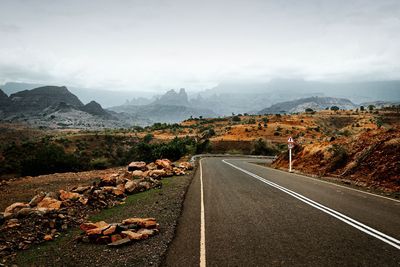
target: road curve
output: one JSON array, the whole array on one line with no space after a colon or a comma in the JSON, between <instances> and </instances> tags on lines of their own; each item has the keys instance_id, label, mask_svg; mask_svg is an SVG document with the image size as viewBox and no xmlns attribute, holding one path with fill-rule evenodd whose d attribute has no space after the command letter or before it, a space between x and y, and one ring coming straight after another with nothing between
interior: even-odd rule
<instances>
[{"instance_id":1,"label":"road curve","mask_svg":"<svg viewBox=\"0 0 400 267\"><path fill-rule=\"evenodd\" d=\"M200 266L201 239L200 230L204 226L204 257L207 266L396 266L400 266L400 243L396 246L400 239L400 202L380 197L302 176L279 171L254 164L261 161L256 159L204 158L201 163L202 176L199 169L188 190L175 238L170 247L164 263L167 266ZM201 183L203 183L204 205L204 224L201 224Z\"/></svg>"}]
</instances>

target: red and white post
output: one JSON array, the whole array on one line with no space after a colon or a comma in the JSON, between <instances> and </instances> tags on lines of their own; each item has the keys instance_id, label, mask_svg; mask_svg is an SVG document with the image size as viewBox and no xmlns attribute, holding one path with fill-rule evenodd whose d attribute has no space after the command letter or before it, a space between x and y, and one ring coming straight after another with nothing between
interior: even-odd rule
<instances>
[{"instance_id":1,"label":"red and white post","mask_svg":"<svg viewBox=\"0 0 400 267\"><path fill-rule=\"evenodd\" d=\"M292 137L291 136L288 138L288 142L289 156L289 172L292 172L292 150L294 147L294 141Z\"/></svg>"}]
</instances>

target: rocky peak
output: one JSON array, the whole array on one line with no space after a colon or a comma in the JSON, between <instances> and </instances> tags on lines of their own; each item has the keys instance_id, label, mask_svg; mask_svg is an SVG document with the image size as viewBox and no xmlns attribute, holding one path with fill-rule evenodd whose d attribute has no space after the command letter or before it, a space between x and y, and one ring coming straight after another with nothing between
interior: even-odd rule
<instances>
[{"instance_id":1,"label":"rocky peak","mask_svg":"<svg viewBox=\"0 0 400 267\"><path fill-rule=\"evenodd\" d=\"M7 106L9 106L11 102L8 96L0 89L0 110L4 110L5 109L9 107Z\"/></svg>"},{"instance_id":2,"label":"rocky peak","mask_svg":"<svg viewBox=\"0 0 400 267\"><path fill-rule=\"evenodd\" d=\"M93 115L98 116L102 116L107 117L111 115L106 111L104 110L100 104L95 101L92 101L90 102L82 107L81 106L81 110Z\"/></svg>"},{"instance_id":3,"label":"rocky peak","mask_svg":"<svg viewBox=\"0 0 400 267\"><path fill-rule=\"evenodd\" d=\"M64 86L59 87L57 86L45 86L30 90L26 90L15 93L10 96L13 106L16 111L39 111L62 102L77 107L83 106L82 102Z\"/></svg>"},{"instance_id":4,"label":"rocky peak","mask_svg":"<svg viewBox=\"0 0 400 267\"><path fill-rule=\"evenodd\" d=\"M173 89L172 89L168 91L157 100L153 103L155 104L166 105L185 106L189 106L189 102L187 94L184 88L181 88L178 93Z\"/></svg>"}]
</instances>

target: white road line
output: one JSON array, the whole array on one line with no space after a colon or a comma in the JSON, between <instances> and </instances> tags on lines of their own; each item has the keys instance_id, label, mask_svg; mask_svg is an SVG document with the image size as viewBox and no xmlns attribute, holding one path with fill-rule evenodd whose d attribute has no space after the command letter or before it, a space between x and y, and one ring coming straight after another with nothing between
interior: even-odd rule
<instances>
[{"instance_id":1,"label":"white road line","mask_svg":"<svg viewBox=\"0 0 400 267\"><path fill-rule=\"evenodd\" d=\"M286 188L263 178L246 170L236 166L224 160L221 160L225 163L261 181L290 195L301 201L330 215L361 231L382 241L400 250L400 241L377 230L370 227L347 216L341 213L327 207L304 196Z\"/></svg>"},{"instance_id":2,"label":"white road line","mask_svg":"<svg viewBox=\"0 0 400 267\"><path fill-rule=\"evenodd\" d=\"M200 221L201 219L200 234L200 267L205 267L206 265L206 256L205 237L205 219L204 200L203 180L202 169L202 159L200 159L200 177L201 197L201 216Z\"/></svg>"},{"instance_id":3,"label":"white road line","mask_svg":"<svg viewBox=\"0 0 400 267\"><path fill-rule=\"evenodd\" d=\"M372 193L353 188L337 184L332 182L326 181L319 179L300 174L296 173L290 173L291 175L295 175L300 177L310 179L315 181L332 185L343 188L349 190L359 192L365 194L371 195L372 196L381 198L389 200L400 203L400 200ZM281 172L286 174L290 174L289 173L283 170L271 168L269 167L256 164L252 163L255 165L264 168L269 169L273 171ZM238 159L236 160L243 161L242 159ZM250 163L252 162L247 162Z\"/></svg>"}]
</instances>

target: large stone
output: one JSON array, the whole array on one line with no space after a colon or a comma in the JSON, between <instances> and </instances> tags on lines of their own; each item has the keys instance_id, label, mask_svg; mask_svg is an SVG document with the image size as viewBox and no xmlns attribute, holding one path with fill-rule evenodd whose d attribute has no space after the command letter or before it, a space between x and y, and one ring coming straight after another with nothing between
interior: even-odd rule
<instances>
[{"instance_id":1,"label":"large stone","mask_svg":"<svg viewBox=\"0 0 400 267\"><path fill-rule=\"evenodd\" d=\"M132 172L132 176L135 177L143 177L144 176L144 172L140 170L136 170Z\"/></svg>"},{"instance_id":2,"label":"large stone","mask_svg":"<svg viewBox=\"0 0 400 267\"><path fill-rule=\"evenodd\" d=\"M130 225L133 224L141 226L143 228L153 228L157 227L157 224L155 218L130 218L122 221L122 224L126 225Z\"/></svg>"},{"instance_id":3,"label":"large stone","mask_svg":"<svg viewBox=\"0 0 400 267\"><path fill-rule=\"evenodd\" d=\"M63 190L58 191L60 192L60 198L62 201L69 200L76 200L80 198L80 194L78 193L65 191Z\"/></svg>"},{"instance_id":4,"label":"large stone","mask_svg":"<svg viewBox=\"0 0 400 267\"><path fill-rule=\"evenodd\" d=\"M128 166L128 171L143 170L143 171L146 170L146 163L144 162L131 162Z\"/></svg>"},{"instance_id":5,"label":"large stone","mask_svg":"<svg viewBox=\"0 0 400 267\"><path fill-rule=\"evenodd\" d=\"M121 235L119 234L115 234L111 236L111 242L113 242L113 243L117 241L122 239Z\"/></svg>"},{"instance_id":6,"label":"large stone","mask_svg":"<svg viewBox=\"0 0 400 267\"><path fill-rule=\"evenodd\" d=\"M137 189L137 185L139 185L134 181L131 180L129 181L125 184L125 191L129 192L127 193L132 193Z\"/></svg>"},{"instance_id":7,"label":"large stone","mask_svg":"<svg viewBox=\"0 0 400 267\"><path fill-rule=\"evenodd\" d=\"M123 196L124 194L124 192L120 189L116 187L109 186L106 186L102 187L102 192L105 193L111 193L117 196Z\"/></svg>"},{"instance_id":8,"label":"large stone","mask_svg":"<svg viewBox=\"0 0 400 267\"><path fill-rule=\"evenodd\" d=\"M86 232L93 229L100 228L108 227L110 225L104 221L100 221L95 223L89 222L83 223L80 225L80 229Z\"/></svg>"},{"instance_id":9,"label":"large stone","mask_svg":"<svg viewBox=\"0 0 400 267\"><path fill-rule=\"evenodd\" d=\"M25 208L23 208L18 211L17 214L18 217L25 217L32 213L33 209L29 207L29 208L27 207Z\"/></svg>"},{"instance_id":10,"label":"large stone","mask_svg":"<svg viewBox=\"0 0 400 267\"><path fill-rule=\"evenodd\" d=\"M139 240L143 239L143 235L138 233L134 232L127 230L129 231L122 231L121 233L126 236L131 240Z\"/></svg>"},{"instance_id":11,"label":"large stone","mask_svg":"<svg viewBox=\"0 0 400 267\"><path fill-rule=\"evenodd\" d=\"M49 234L45 235L43 239L46 241L48 241L53 240L53 236Z\"/></svg>"},{"instance_id":12,"label":"large stone","mask_svg":"<svg viewBox=\"0 0 400 267\"><path fill-rule=\"evenodd\" d=\"M30 207L29 204L18 202L16 202L7 207L4 212L4 216L5 218L9 217L13 215L16 215L18 211L24 208L26 208Z\"/></svg>"},{"instance_id":13,"label":"large stone","mask_svg":"<svg viewBox=\"0 0 400 267\"><path fill-rule=\"evenodd\" d=\"M150 229L142 228L138 230L137 233L142 235L144 237L142 238L147 238L156 234L157 232L158 234L158 230L156 229Z\"/></svg>"},{"instance_id":14,"label":"large stone","mask_svg":"<svg viewBox=\"0 0 400 267\"><path fill-rule=\"evenodd\" d=\"M46 195L44 192L42 192L32 198L30 202L29 203L30 206L33 207L37 206L38 203L41 202Z\"/></svg>"},{"instance_id":15,"label":"large stone","mask_svg":"<svg viewBox=\"0 0 400 267\"><path fill-rule=\"evenodd\" d=\"M152 163L147 164L146 166L148 170L153 170L157 169L157 165L156 164L152 162Z\"/></svg>"},{"instance_id":16,"label":"large stone","mask_svg":"<svg viewBox=\"0 0 400 267\"><path fill-rule=\"evenodd\" d=\"M114 234L117 228L117 226L115 225L111 225L111 226L107 228L107 229L103 231L103 235L109 235Z\"/></svg>"},{"instance_id":17,"label":"large stone","mask_svg":"<svg viewBox=\"0 0 400 267\"><path fill-rule=\"evenodd\" d=\"M87 205L89 200L89 199L83 196L80 196L79 198L79 202L83 204L83 205Z\"/></svg>"},{"instance_id":18,"label":"large stone","mask_svg":"<svg viewBox=\"0 0 400 267\"><path fill-rule=\"evenodd\" d=\"M151 187L152 187L150 182L144 181L140 182L138 185L138 189L140 192L145 191L151 189Z\"/></svg>"},{"instance_id":19,"label":"large stone","mask_svg":"<svg viewBox=\"0 0 400 267\"><path fill-rule=\"evenodd\" d=\"M99 235L104 234L102 233L111 227L110 225L107 225L105 226L92 229L86 231L86 234L90 236L91 235Z\"/></svg>"},{"instance_id":20,"label":"large stone","mask_svg":"<svg viewBox=\"0 0 400 267\"><path fill-rule=\"evenodd\" d=\"M117 177L116 180L116 184L117 186L125 183L128 179L126 178L122 175L121 175Z\"/></svg>"},{"instance_id":21,"label":"large stone","mask_svg":"<svg viewBox=\"0 0 400 267\"><path fill-rule=\"evenodd\" d=\"M93 187L91 186L81 186L77 187L71 190L73 192L79 193L82 194L87 191L91 189Z\"/></svg>"},{"instance_id":22,"label":"large stone","mask_svg":"<svg viewBox=\"0 0 400 267\"><path fill-rule=\"evenodd\" d=\"M172 169L172 164L170 160L166 159L159 159L155 161L155 164L160 167L164 169Z\"/></svg>"},{"instance_id":23,"label":"large stone","mask_svg":"<svg viewBox=\"0 0 400 267\"><path fill-rule=\"evenodd\" d=\"M173 170L174 174L178 176L185 175L185 174L184 170L180 168L174 167Z\"/></svg>"},{"instance_id":24,"label":"large stone","mask_svg":"<svg viewBox=\"0 0 400 267\"><path fill-rule=\"evenodd\" d=\"M118 176L118 174L110 174L112 175L107 175L102 177L100 182L100 186L115 186L116 184L116 180Z\"/></svg>"},{"instance_id":25,"label":"large stone","mask_svg":"<svg viewBox=\"0 0 400 267\"><path fill-rule=\"evenodd\" d=\"M189 170L193 169L193 165L191 163L187 162L183 162L179 163L178 167L183 169L185 170Z\"/></svg>"},{"instance_id":26,"label":"large stone","mask_svg":"<svg viewBox=\"0 0 400 267\"><path fill-rule=\"evenodd\" d=\"M113 247L117 247L125 245L131 243L131 241L128 237L126 238L120 239L114 242L108 244L108 246Z\"/></svg>"},{"instance_id":27,"label":"large stone","mask_svg":"<svg viewBox=\"0 0 400 267\"><path fill-rule=\"evenodd\" d=\"M154 178L158 178L165 177L167 176L167 172L165 170L159 169L160 170L156 169L158 170L153 170L149 172L149 176Z\"/></svg>"},{"instance_id":28,"label":"large stone","mask_svg":"<svg viewBox=\"0 0 400 267\"><path fill-rule=\"evenodd\" d=\"M40 208L45 208L51 210L57 210L61 208L62 202L56 199L48 197L45 197L42 201L38 203L37 207Z\"/></svg>"}]
</instances>

